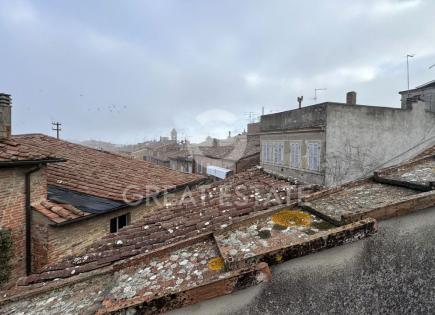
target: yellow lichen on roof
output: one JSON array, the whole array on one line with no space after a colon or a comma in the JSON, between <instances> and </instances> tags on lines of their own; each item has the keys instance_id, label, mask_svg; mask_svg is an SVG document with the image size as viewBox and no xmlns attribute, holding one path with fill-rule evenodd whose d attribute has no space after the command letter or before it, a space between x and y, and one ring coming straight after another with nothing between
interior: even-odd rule
<instances>
[{"instance_id":1,"label":"yellow lichen on roof","mask_svg":"<svg viewBox=\"0 0 435 315\"><path fill-rule=\"evenodd\" d=\"M279 212L272 215L272 221L276 224L284 227L301 226L307 226L311 224L312 220L311 215L302 211L298 210L283 210Z\"/></svg>"},{"instance_id":2,"label":"yellow lichen on roof","mask_svg":"<svg viewBox=\"0 0 435 315\"><path fill-rule=\"evenodd\" d=\"M211 270L215 271L219 271L223 269L224 267L224 260L220 257L213 257L215 258L211 258L208 263L208 268Z\"/></svg>"}]
</instances>

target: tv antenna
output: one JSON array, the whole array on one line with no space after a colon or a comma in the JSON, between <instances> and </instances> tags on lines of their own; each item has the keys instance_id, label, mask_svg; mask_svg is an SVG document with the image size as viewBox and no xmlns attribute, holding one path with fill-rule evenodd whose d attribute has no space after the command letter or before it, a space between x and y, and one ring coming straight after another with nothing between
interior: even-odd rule
<instances>
[{"instance_id":1,"label":"tv antenna","mask_svg":"<svg viewBox=\"0 0 435 315\"><path fill-rule=\"evenodd\" d=\"M318 103L317 102L317 92L320 91L325 91L328 89L326 88L315 88L314 91L314 96L313 101L314 99L314 104Z\"/></svg>"}]
</instances>

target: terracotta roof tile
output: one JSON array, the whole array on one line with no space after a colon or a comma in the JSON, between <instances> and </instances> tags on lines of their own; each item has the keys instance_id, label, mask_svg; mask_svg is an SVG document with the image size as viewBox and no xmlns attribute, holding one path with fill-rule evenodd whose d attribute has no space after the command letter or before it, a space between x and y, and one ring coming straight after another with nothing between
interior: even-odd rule
<instances>
[{"instance_id":1,"label":"terracotta roof tile","mask_svg":"<svg viewBox=\"0 0 435 315\"><path fill-rule=\"evenodd\" d=\"M86 249L83 255L67 257L61 262L44 268L45 273L95 262L101 264L115 261L150 251L195 236L225 228L231 224L239 221L254 213L268 209L274 206L288 202L287 198L297 201L298 187L284 180L280 180L257 169L253 169L245 172L239 173L223 181L214 183L206 187L200 187L191 191L191 200L195 200L195 204L189 202L164 207L147 214L140 220L122 229L117 233L109 234ZM306 186L304 193L307 194L313 192L316 186ZM241 189L237 195L236 189L246 188L245 197L241 197ZM63 212L54 212L58 221ZM225 190L225 197L221 200L221 190ZM53 212L53 204L48 204L49 211ZM37 211L45 211L38 207Z\"/></svg>"},{"instance_id":2,"label":"terracotta roof tile","mask_svg":"<svg viewBox=\"0 0 435 315\"><path fill-rule=\"evenodd\" d=\"M50 201L45 200L38 203L32 204L33 209L40 213L55 223L62 223L66 221L73 220L82 217L86 216L91 215L91 213L85 212L78 209L68 204L63 204L57 203Z\"/></svg>"},{"instance_id":3,"label":"terracotta roof tile","mask_svg":"<svg viewBox=\"0 0 435 315\"><path fill-rule=\"evenodd\" d=\"M230 145L226 145L228 146L200 146L198 147L199 151L198 154L201 155L212 158L219 159L224 158L230 154L233 149L234 151L234 146Z\"/></svg>"},{"instance_id":4,"label":"terracotta roof tile","mask_svg":"<svg viewBox=\"0 0 435 315\"><path fill-rule=\"evenodd\" d=\"M136 160L117 154L98 150L40 134L14 136L13 140L17 143L43 155L50 156L56 156L66 159L65 163L50 164L47 169L48 184L58 186L91 195L116 200L123 200L123 191L129 187L136 187L133 192L131 188L126 195L130 200L140 199L139 195L147 196L157 192L163 191L169 187L182 186L202 179L202 177L194 174L187 174L174 171L165 167L156 165L146 161Z\"/></svg>"},{"instance_id":5,"label":"terracotta roof tile","mask_svg":"<svg viewBox=\"0 0 435 315\"><path fill-rule=\"evenodd\" d=\"M45 160L52 159L52 155L48 155L43 153L36 150L31 147L24 145L18 142L13 139L6 139L0 141L0 162L15 161L24 161Z\"/></svg>"}]
</instances>

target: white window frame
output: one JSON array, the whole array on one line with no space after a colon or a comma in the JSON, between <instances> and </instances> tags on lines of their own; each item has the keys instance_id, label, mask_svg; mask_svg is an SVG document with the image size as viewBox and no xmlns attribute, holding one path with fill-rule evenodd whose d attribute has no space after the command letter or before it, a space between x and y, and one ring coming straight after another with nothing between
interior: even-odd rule
<instances>
[{"instance_id":1,"label":"white window frame","mask_svg":"<svg viewBox=\"0 0 435 315\"><path fill-rule=\"evenodd\" d=\"M283 164L284 156L284 146L283 142L278 141L274 143L274 164L278 165L282 165Z\"/></svg>"},{"instance_id":2,"label":"white window frame","mask_svg":"<svg viewBox=\"0 0 435 315\"><path fill-rule=\"evenodd\" d=\"M262 160L263 162L267 162L267 144L268 143L264 142L262 144Z\"/></svg>"},{"instance_id":3,"label":"white window frame","mask_svg":"<svg viewBox=\"0 0 435 315\"><path fill-rule=\"evenodd\" d=\"M320 171L320 167L321 149L320 142L308 142L307 146L308 154L308 168L310 171L314 171L316 172Z\"/></svg>"},{"instance_id":4,"label":"white window frame","mask_svg":"<svg viewBox=\"0 0 435 315\"><path fill-rule=\"evenodd\" d=\"M299 142L291 142L290 145L290 167L298 169L302 168L301 167L301 143ZM298 149L296 150L295 148L297 147Z\"/></svg>"},{"instance_id":5,"label":"white window frame","mask_svg":"<svg viewBox=\"0 0 435 315\"><path fill-rule=\"evenodd\" d=\"M267 163L271 163L272 162L271 151L271 143L269 142L265 142L264 145L264 150L263 161Z\"/></svg>"}]
</instances>

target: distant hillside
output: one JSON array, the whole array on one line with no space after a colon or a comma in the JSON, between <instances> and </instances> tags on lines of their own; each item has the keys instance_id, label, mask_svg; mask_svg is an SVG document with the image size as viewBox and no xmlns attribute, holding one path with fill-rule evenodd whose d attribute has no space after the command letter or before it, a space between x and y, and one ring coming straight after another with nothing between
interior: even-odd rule
<instances>
[{"instance_id":1,"label":"distant hillside","mask_svg":"<svg viewBox=\"0 0 435 315\"><path fill-rule=\"evenodd\" d=\"M74 141L74 142L91 148L108 151L115 152L131 152L141 148L145 145L141 143L132 145L114 144L110 142L95 140L86 140L84 141Z\"/></svg>"}]
</instances>

